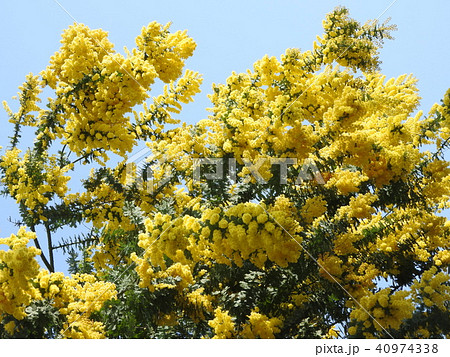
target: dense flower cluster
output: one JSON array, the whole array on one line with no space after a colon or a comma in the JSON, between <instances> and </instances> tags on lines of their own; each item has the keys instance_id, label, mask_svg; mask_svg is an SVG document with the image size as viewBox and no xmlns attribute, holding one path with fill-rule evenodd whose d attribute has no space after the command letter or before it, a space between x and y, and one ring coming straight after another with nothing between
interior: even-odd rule
<instances>
[{"instance_id":1,"label":"dense flower cluster","mask_svg":"<svg viewBox=\"0 0 450 357\"><path fill-rule=\"evenodd\" d=\"M0 166L4 171L4 176L1 181L8 187L9 193L18 203L23 203L30 214L38 217L43 220L47 219L43 214L43 208L49 201L55 197L63 198L68 190L67 184L71 177L65 175L73 166L69 164L62 167L58 164L56 156L48 156L34 157L32 153L28 152L21 158L19 149L15 148L6 152L1 161Z\"/></svg>"},{"instance_id":2,"label":"dense flower cluster","mask_svg":"<svg viewBox=\"0 0 450 357\"><path fill-rule=\"evenodd\" d=\"M230 338L234 337L234 331L235 327L231 317L228 312L224 311L219 307L214 312L216 317L207 323L214 329L215 336L212 338L221 339L226 338Z\"/></svg>"},{"instance_id":3,"label":"dense flower cluster","mask_svg":"<svg viewBox=\"0 0 450 357\"><path fill-rule=\"evenodd\" d=\"M433 267L424 273L419 281L415 281L412 287L413 292L416 298L423 300L424 304L428 307L436 306L440 309L444 311L448 309L447 305L450 298L450 287L448 283L450 276L442 272L437 273L437 267Z\"/></svg>"},{"instance_id":4,"label":"dense flower cluster","mask_svg":"<svg viewBox=\"0 0 450 357\"><path fill-rule=\"evenodd\" d=\"M175 80L180 76L184 64L183 60L190 56L195 48L195 43L184 33L168 34L168 24L164 27L156 23L152 23L144 29L136 41L139 48L126 56L114 52L113 45L107 40L107 33L101 30L91 30L83 25L74 25L64 32L60 51L53 56L50 65L42 74L44 82L57 92L58 99L51 103L53 108L65 114L58 116L59 122L55 129L57 135L64 138L63 143L67 144L76 154L89 153L93 150L110 151L123 155L131 150L134 145L136 135L126 114L130 112L135 105L140 104L148 97L148 91L157 77L166 82Z\"/></svg>"},{"instance_id":5,"label":"dense flower cluster","mask_svg":"<svg viewBox=\"0 0 450 357\"><path fill-rule=\"evenodd\" d=\"M13 113L9 107L6 101L3 102L3 105L7 113L10 118L10 123L17 125L27 125L32 126L36 125L35 117L32 113L40 110L40 109L37 103L41 102L39 95L42 90L40 86L40 81L38 76L34 76L30 74L26 76L26 81L23 85L19 87L19 97L20 107L18 113Z\"/></svg>"},{"instance_id":6,"label":"dense flower cluster","mask_svg":"<svg viewBox=\"0 0 450 357\"><path fill-rule=\"evenodd\" d=\"M250 314L248 324L244 326L242 333L243 338L274 338L276 333L280 332L279 326L283 325L281 320L277 318L270 318L270 319L266 316L254 311Z\"/></svg>"},{"instance_id":7,"label":"dense flower cluster","mask_svg":"<svg viewBox=\"0 0 450 357\"><path fill-rule=\"evenodd\" d=\"M153 265L167 268L163 257L167 257L172 260L189 263L183 252L188 251L194 262L201 260L213 259L219 263L231 265L232 263L242 266L244 260L248 260L257 266L262 268L267 260L284 267L297 260L300 254L300 245L301 240L299 224L292 218L294 210L290 201L281 195L272 207L266 207L251 203L242 203L223 211L219 207L205 210L199 220L189 216L172 220L171 215L156 214L153 220L147 219L145 223L147 233L139 235L139 246L145 250L144 258L148 258Z\"/></svg>"},{"instance_id":8,"label":"dense flower cluster","mask_svg":"<svg viewBox=\"0 0 450 357\"><path fill-rule=\"evenodd\" d=\"M363 67L369 69L377 68L379 61L377 55L378 44L373 39L378 37L377 35L383 33L380 39L387 38L393 38L385 31L395 29L395 26L384 26L377 27L375 21L370 21L362 26L356 21L348 17L348 10L344 8L338 8L332 13L328 14L323 22L323 27L325 32L322 38L318 37L319 46L315 45L315 51L323 53L323 63L331 63L335 61L343 66L347 66L351 68L359 68Z\"/></svg>"},{"instance_id":9,"label":"dense flower cluster","mask_svg":"<svg viewBox=\"0 0 450 357\"><path fill-rule=\"evenodd\" d=\"M25 227L21 227L16 235L12 234L9 238L1 238L0 243L8 246L10 250L0 250L0 319L7 315L12 315L15 319L20 320L26 316L25 307L29 305L33 297L35 297L36 291L31 283L31 279L37 275L39 270L39 265L35 257L40 254L40 250L27 246L28 242L36 237L34 233L25 231Z\"/></svg>"},{"instance_id":10,"label":"dense flower cluster","mask_svg":"<svg viewBox=\"0 0 450 357\"><path fill-rule=\"evenodd\" d=\"M362 330L367 329L374 328L379 331L382 329L398 329L403 321L404 320L412 317L414 307L411 300L405 298L410 294L406 291L399 291L392 294L390 289L386 288L374 294L371 294L360 299L360 308L353 310L350 316L357 321L362 323ZM352 334L356 334L357 327L351 327L349 332ZM370 338L374 336L369 332L363 332L365 337Z\"/></svg>"},{"instance_id":11,"label":"dense flower cluster","mask_svg":"<svg viewBox=\"0 0 450 357\"><path fill-rule=\"evenodd\" d=\"M23 328L21 322L28 317L27 311L33 301L46 301L64 317L64 323L60 332L60 337L71 338L104 338L104 332L103 323L89 319L92 313L101 309L105 301L115 298L116 292L114 284L97 280L95 276L87 274L68 277L61 273L50 273L46 270L39 270L39 265L35 257L42 252L34 247L27 247L29 240L36 238L36 234L25 230L25 227L21 227L16 235L12 234L9 238L0 238L0 244L6 244L10 249L6 251L0 249L0 318L11 317L15 319L6 323L4 327L8 334L12 336Z\"/></svg>"}]
</instances>

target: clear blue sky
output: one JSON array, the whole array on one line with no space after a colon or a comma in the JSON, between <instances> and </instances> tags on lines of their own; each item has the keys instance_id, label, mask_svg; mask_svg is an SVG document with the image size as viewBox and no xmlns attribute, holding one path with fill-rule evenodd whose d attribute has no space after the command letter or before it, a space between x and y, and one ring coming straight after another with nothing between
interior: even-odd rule
<instances>
[{"instance_id":1,"label":"clear blue sky","mask_svg":"<svg viewBox=\"0 0 450 357\"><path fill-rule=\"evenodd\" d=\"M251 67L253 62L266 54L279 57L287 48L311 49L313 40L322 33L321 22L327 12L339 5L349 7L351 16L362 22L377 18L392 4L379 20L383 21L389 16L398 27L394 41L388 41L381 52L382 72L390 77L412 72L418 79L423 109L426 113L433 103L439 101L450 86L450 67L446 64L450 56L450 45L448 47L450 2L443 0L419 1L403 0L351 1L235 0L221 1L215 0L187 1L79 0L75 1L59 0L67 13L53 0L27 0L8 1L2 0L0 6L0 101L7 100L13 109L18 108L11 99L29 72L37 73L46 67L50 57L59 47L60 34L75 20L92 28L102 28L107 31L118 52L125 46L133 48L135 38L140 32L141 27L155 20L162 23L173 22L172 31L187 29L198 45L197 50L187 64L188 68L201 72L204 77L203 91L184 113L183 121L193 123L207 116L205 108L209 106L207 96L213 83L224 82L232 70L241 72ZM8 236L17 229L8 222L8 216L17 216L17 209L13 202L0 197L0 237ZM0 146L6 146L12 131L4 111L0 109ZM64 261L60 259L57 268L64 270Z\"/></svg>"}]
</instances>

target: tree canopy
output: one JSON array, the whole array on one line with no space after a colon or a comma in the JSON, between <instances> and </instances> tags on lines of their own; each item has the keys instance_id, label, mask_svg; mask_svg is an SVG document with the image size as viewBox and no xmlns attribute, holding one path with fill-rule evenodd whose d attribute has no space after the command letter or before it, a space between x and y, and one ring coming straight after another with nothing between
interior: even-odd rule
<instances>
[{"instance_id":1,"label":"tree canopy","mask_svg":"<svg viewBox=\"0 0 450 357\"><path fill-rule=\"evenodd\" d=\"M0 162L3 193L16 201L21 215L18 232L0 240L6 249L0 251L0 337L9 338L421 338L450 337L449 297L450 222L442 211L450 207L450 167L443 154L450 145L450 90L426 114L418 110L420 98L413 75L387 79L380 71L379 49L395 26L374 21L361 24L350 17L347 8L337 8L323 20L324 33L314 42L311 50L288 49L280 58L264 56L245 73L232 73L224 83L212 86L210 116L193 124L181 123L183 105L193 101L203 80L200 74L183 67L197 46L185 31L170 32L170 26L153 22L143 28L132 51L116 52L105 31L76 23L63 32L61 46L41 73L28 75L18 94L19 110L15 113L3 102L14 132ZM61 250L66 253L70 276L55 271L54 255ZM80 234L55 241L54 236L68 227L78 228ZM149 95L158 80L165 83L160 95ZM35 132L33 143L22 142L21 133ZM145 142L144 159L131 154ZM42 106L42 94L51 95ZM42 248L41 240L47 241L48 250Z\"/></svg>"}]
</instances>

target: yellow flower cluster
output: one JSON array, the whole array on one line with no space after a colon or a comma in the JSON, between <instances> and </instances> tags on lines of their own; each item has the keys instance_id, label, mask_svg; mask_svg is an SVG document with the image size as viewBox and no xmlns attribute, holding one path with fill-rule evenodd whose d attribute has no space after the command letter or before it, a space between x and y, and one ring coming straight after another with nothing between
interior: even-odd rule
<instances>
[{"instance_id":1,"label":"yellow flower cluster","mask_svg":"<svg viewBox=\"0 0 450 357\"><path fill-rule=\"evenodd\" d=\"M338 257L334 255L330 255L329 253L325 253L325 254L317 259L317 261L320 267L319 271L322 276L331 282L340 281L340 276L344 273L343 265L343 261Z\"/></svg>"},{"instance_id":2,"label":"yellow flower cluster","mask_svg":"<svg viewBox=\"0 0 450 357\"><path fill-rule=\"evenodd\" d=\"M412 118L408 116L419 104L415 78L404 75L388 80L377 72L366 73L360 77L354 76L349 71L327 66L320 72L321 65L335 61L349 67L361 69L365 72L376 67L377 61L374 56L378 47L372 39L382 33L387 39L390 26L369 24L362 26L349 18L347 9L336 9L324 23L326 34L313 53L290 49L279 59L266 56L255 64L253 70L246 73L233 73L224 84L213 85L211 116L199 123L198 128L211 130L205 141L207 147L217 148L217 155L233 155L241 165L244 157L254 162L261 158L274 157L296 157L300 165L305 158L339 162L326 186L327 188L335 186L340 194L344 195L358 191L362 183L374 182L379 188L393 180L406 178L423 156L417 148L421 131L420 113ZM258 171L264 179L270 178L270 165L265 162ZM342 56L338 60L338 51L345 51ZM246 176L248 169L244 168L241 174ZM312 153L317 148L318 154Z\"/></svg>"},{"instance_id":3,"label":"yellow flower cluster","mask_svg":"<svg viewBox=\"0 0 450 357\"><path fill-rule=\"evenodd\" d=\"M249 260L258 267L263 267L267 259L285 268L289 263L296 262L300 255L301 248L299 244L302 240L298 234L301 230L299 223L295 220L296 211L291 202L283 196L279 196L272 207L265 209L260 205L253 203L244 203L230 207L222 212L218 209L205 211L202 217L202 222L210 222L201 230L201 237L212 242L211 250L214 258L217 262L227 264L233 262L239 266L243 265L243 260Z\"/></svg>"},{"instance_id":4,"label":"yellow flower cluster","mask_svg":"<svg viewBox=\"0 0 450 357\"><path fill-rule=\"evenodd\" d=\"M22 226L16 235L12 235L8 238L1 238L0 243L8 246L10 250L0 250L0 320L9 314L16 319L21 320L26 317L25 309L34 300L48 300L66 319L62 333L65 338L104 338L104 329L101 323L89 319L92 312L100 310L105 301L116 297L115 285L107 282L98 281L94 275L85 274L65 277L63 273L50 273L45 270L39 271L39 265L35 257L40 254L40 250L27 246L28 242L36 237L35 233L27 232ZM3 327L13 336L15 324L10 322Z\"/></svg>"},{"instance_id":5,"label":"yellow flower cluster","mask_svg":"<svg viewBox=\"0 0 450 357\"><path fill-rule=\"evenodd\" d=\"M436 255L433 258L434 262L436 266L440 266L444 265L445 266L449 266L450 264L450 250L448 249L443 249L445 250L438 251Z\"/></svg>"},{"instance_id":6,"label":"yellow flower cluster","mask_svg":"<svg viewBox=\"0 0 450 357\"><path fill-rule=\"evenodd\" d=\"M213 312L213 296L204 293L204 288L198 288L193 291L191 287L194 282L193 270L189 265L180 263L180 261L186 261L185 257L180 255L183 253L179 251L177 262L167 267L163 260L163 269L159 269L150 264L152 254L144 253L144 257L138 257L134 252L131 256L131 260L137 264L135 269L140 278L139 286L142 288L147 288L152 292L165 289L173 289L176 293L175 299L183 308L188 316L195 321L205 320L205 312ZM167 315L163 314L157 317L158 324L165 325L173 325L177 323L177 313ZM163 282L168 278L175 278L176 280L171 283Z\"/></svg>"},{"instance_id":7,"label":"yellow flower cluster","mask_svg":"<svg viewBox=\"0 0 450 357\"><path fill-rule=\"evenodd\" d=\"M66 194L63 199L66 205L83 205L84 209L83 214L87 222L92 222L93 226L99 228L104 228L109 232L119 229L129 231L135 228L135 226L124 212L124 208L126 203L124 190L118 188L120 184L125 185L126 181L126 176L121 169L120 163L116 168L110 169L104 169L103 173L108 177L113 177L117 180L115 185L105 177L99 178L96 175L96 171L92 168L90 176L86 182L89 187L86 191Z\"/></svg>"},{"instance_id":8,"label":"yellow flower cluster","mask_svg":"<svg viewBox=\"0 0 450 357\"><path fill-rule=\"evenodd\" d=\"M228 264L234 263L241 267L243 260L249 260L261 268L269 260L283 267L297 260L300 255L300 248L301 238L298 234L301 230L299 223L295 220L296 210L287 198L279 196L274 205L264 209L262 205L251 203L245 203L236 205L223 210L219 207L204 210L201 218L197 219L191 216L172 219L170 215L156 214L152 219L148 218L145 222L146 232L139 235L139 246L145 250L143 258L133 257L138 264L137 270L145 286L150 286L149 275L154 276L153 270L147 263L167 269L164 256L186 265L202 260L208 261L212 259L219 263ZM189 251L190 259L186 257L184 250Z\"/></svg>"},{"instance_id":9,"label":"yellow flower cluster","mask_svg":"<svg viewBox=\"0 0 450 357\"><path fill-rule=\"evenodd\" d=\"M92 220L94 226L99 227L105 226L107 229L112 230L119 228L119 227L125 230L129 230L134 227L128 218L123 214L124 200L123 194L116 191L111 185L104 182L99 185L92 191L88 191L82 194L80 198L83 201L92 203L92 208L87 209L85 213L87 217L88 222Z\"/></svg>"},{"instance_id":10,"label":"yellow flower cluster","mask_svg":"<svg viewBox=\"0 0 450 357\"><path fill-rule=\"evenodd\" d=\"M150 149L153 155L159 162L159 166L153 167L153 178L156 183L160 182L175 170L182 172L187 178L187 186L192 190L193 158L198 157L200 153L207 155L207 151L201 143L206 136L206 134L199 136L194 136L194 126L184 124L166 133L162 133L160 140L152 142L147 142L147 145ZM169 185L166 190L170 189ZM165 194L169 193L167 190Z\"/></svg>"},{"instance_id":11,"label":"yellow flower cluster","mask_svg":"<svg viewBox=\"0 0 450 357\"><path fill-rule=\"evenodd\" d=\"M437 206L439 209L450 208L450 167L447 161L437 159L428 163L426 169L427 177L422 178L423 190L423 194L426 199L432 206Z\"/></svg>"},{"instance_id":12,"label":"yellow flower cluster","mask_svg":"<svg viewBox=\"0 0 450 357\"><path fill-rule=\"evenodd\" d=\"M320 196L315 196L315 197L307 199L300 212L306 223L313 223L314 219L319 217L323 215L327 210L327 204L325 200Z\"/></svg>"},{"instance_id":13,"label":"yellow flower cluster","mask_svg":"<svg viewBox=\"0 0 450 357\"><path fill-rule=\"evenodd\" d=\"M430 111L431 118L428 120L434 120L433 116L441 119L441 124L438 137L436 141L436 145L438 149L442 149L440 146L450 138L450 89L448 89L444 96L442 100L442 104L440 105L436 103ZM427 136L431 137L436 137L431 131L426 134L433 134Z\"/></svg>"},{"instance_id":14,"label":"yellow flower cluster","mask_svg":"<svg viewBox=\"0 0 450 357\"><path fill-rule=\"evenodd\" d=\"M336 187L339 194L345 195L356 192L359 190L358 188L360 184L368 179L368 177L362 174L358 171L353 171L337 169L333 174L329 181L326 183L326 187Z\"/></svg>"},{"instance_id":15,"label":"yellow flower cluster","mask_svg":"<svg viewBox=\"0 0 450 357\"><path fill-rule=\"evenodd\" d=\"M191 56L196 47L196 43L187 35L186 31L178 31L172 34L169 33L170 22L164 26L156 22L152 22L147 27L143 27L141 35L136 38L136 43L139 50L146 54L146 58L154 67L159 78L166 83L174 80L180 76L184 64L184 60Z\"/></svg>"},{"instance_id":16,"label":"yellow flower cluster","mask_svg":"<svg viewBox=\"0 0 450 357\"><path fill-rule=\"evenodd\" d=\"M16 323L14 321L10 321L3 326L5 330L8 334L12 336L14 333L16 327Z\"/></svg>"},{"instance_id":17,"label":"yellow flower cluster","mask_svg":"<svg viewBox=\"0 0 450 357\"><path fill-rule=\"evenodd\" d=\"M205 319L203 312L203 310L210 312L212 312L213 308L212 304L213 298L211 295L204 294L204 287L197 289L192 292L186 294L187 302L194 307L196 313L199 315L198 318Z\"/></svg>"},{"instance_id":18,"label":"yellow flower cluster","mask_svg":"<svg viewBox=\"0 0 450 357\"><path fill-rule=\"evenodd\" d=\"M348 206L342 206L338 211L338 216L345 216L349 218L356 218L358 219L369 218L375 213L375 209L371 205L379 198L374 194L368 193L363 195L359 195L351 198Z\"/></svg>"},{"instance_id":19,"label":"yellow flower cluster","mask_svg":"<svg viewBox=\"0 0 450 357\"><path fill-rule=\"evenodd\" d=\"M139 235L139 246L145 250L144 257L149 259L152 265L167 268L163 257L166 256L172 260L180 262L188 263L184 255L184 250L189 246L189 242L188 238L190 233L187 227L194 218L187 216L180 218L172 219L170 215L164 215L158 212L153 219L148 218L144 221L147 233L143 233Z\"/></svg>"},{"instance_id":20,"label":"yellow flower cluster","mask_svg":"<svg viewBox=\"0 0 450 357\"><path fill-rule=\"evenodd\" d=\"M137 264L136 271L140 278L139 287L147 288L152 292L156 290L167 288L172 289L177 289L179 293L186 293L189 286L194 283L192 268L188 265L177 262L167 267L164 261L163 269L154 269L154 266L150 265L148 255L146 252L142 258L133 253L131 256L131 260ZM164 279L169 277L178 278L176 284L160 283L159 280Z\"/></svg>"},{"instance_id":21,"label":"yellow flower cluster","mask_svg":"<svg viewBox=\"0 0 450 357\"><path fill-rule=\"evenodd\" d=\"M20 106L17 113L13 113L9 107L6 101L3 101L3 105L9 117L9 122L18 125L35 126L36 122L35 115L30 113L35 112L41 111L37 104L42 100L38 97L42 90L40 86L40 81L38 76L33 76L30 72L30 74L26 76L26 81L23 85L19 87L20 92L18 93Z\"/></svg>"},{"instance_id":22,"label":"yellow flower cluster","mask_svg":"<svg viewBox=\"0 0 450 357\"><path fill-rule=\"evenodd\" d=\"M64 138L63 143L68 145L71 150L80 155L87 153L100 148L122 154L132 149L134 137L130 131L130 125L124 114L130 111L131 107L143 101L147 96L146 91L153 82L156 74L151 67L145 68L144 61L130 58L125 59L122 55L114 53L112 44L108 41L106 32L101 30L92 30L81 24L70 26L62 35L62 47L52 58L49 66L41 74L45 83L55 90L58 97L51 105L55 109L59 107L63 109L64 115L59 117L59 125L56 129L56 136ZM138 69L145 75L138 79L134 77Z\"/></svg>"},{"instance_id":23,"label":"yellow flower cluster","mask_svg":"<svg viewBox=\"0 0 450 357\"><path fill-rule=\"evenodd\" d=\"M242 331L240 335L245 338L249 338L253 339L258 338L267 339L271 339L275 338L275 334L279 333L282 326L282 320L276 317L270 318L256 311L252 311L249 316L249 320L244 326Z\"/></svg>"},{"instance_id":24,"label":"yellow flower cluster","mask_svg":"<svg viewBox=\"0 0 450 357\"><path fill-rule=\"evenodd\" d=\"M374 180L377 185L383 185L395 178L404 177L419 161L422 154L408 142L416 142L420 131L419 116L412 118L405 116L405 112L412 111L418 104L414 78L404 76L385 82L381 75L367 75L365 91L355 89L363 83L361 79L355 78L344 72L324 71L309 81L304 79L304 87L297 90L306 92L300 101L290 102L288 97L277 88L263 89L259 71L248 74L234 74L227 80L227 84L214 87L215 91L210 98L214 105L212 109L214 115L198 124L202 128L210 128L212 132L206 142L223 149L224 153L233 153L238 160L242 157L255 161L259 158L265 158L264 153L273 150L273 155L283 156L287 152L292 151L294 156L301 160L308 156L319 136L332 138L328 144L320 149L320 156L334 160L344 159L344 169L338 168L332 176L331 182L327 182L327 187L337 184L338 191L343 194L357 191L360 184L370 179ZM270 101L263 101L252 97L254 93L266 93L269 89L273 89L271 94L274 98ZM305 118L309 121L323 123L314 127L297 118ZM272 72L274 84L280 74L265 70L264 77ZM352 171L345 169L346 165L359 167L362 171ZM261 167L260 174L268 179L266 167ZM273 68L276 59L265 59ZM365 96L374 96L377 100L365 101ZM382 110L388 117L379 118L378 114ZM255 67L260 70L262 65Z\"/></svg>"},{"instance_id":25,"label":"yellow flower cluster","mask_svg":"<svg viewBox=\"0 0 450 357\"><path fill-rule=\"evenodd\" d=\"M395 29L395 26L380 25L375 22L369 22L362 26L354 20L348 17L348 10L344 8L338 7L335 11L327 15L323 22L323 26L325 33L322 38L318 37L318 42L322 45L319 47L316 46L315 50L323 54L323 63L329 63L336 61L341 65L359 69L366 71L376 69L379 63L377 55L378 45L369 37L382 33L384 38L392 38L389 34L389 30Z\"/></svg>"},{"instance_id":26,"label":"yellow flower cluster","mask_svg":"<svg viewBox=\"0 0 450 357\"><path fill-rule=\"evenodd\" d=\"M356 267L349 267L348 264L346 265L347 273L345 277L346 285L345 283L344 288L355 298L361 298L367 294L368 289L372 289L376 286L375 281L376 277L383 276L383 274L374 264L365 262ZM347 306L351 306L353 304L353 300L348 300L346 303ZM348 262L356 262L356 259L352 258Z\"/></svg>"},{"instance_id":27,"label":"yellow flower cluster","mask_svg":"<svg viewBox=\"0 0 450 357\"><path fill-rule=\"evenodd\" d=\"M356 103L344 108L344 114L336 123L346 122L353 114L351 108L357 105L364 108L358 115L358 119L337 138L327 146L320 150L326 158L340 159L344 161L342 167L351 166L360 168L362 177L358 180L362 182L372 179L379 187L394 179L404 178L418 163L423 156L416 147L421 132L420 113L414 117L408 117L407 113L411 112L418 104L417 89L414 84L416 80L411 77L401 76L396 79L392 79L384 83L385 77L378 75L370 75L366 78L365 91L352 95ZM329 135L330 130L324 126L323 135ZM378 114L381 110L386 115L380 118ZM374 99L367 100L367 95ZM329 128L337 129L335 125ZM352 79L356 86L356 79ZM355 180L355 185L359 184Z\"/></svg>"},{"instance_id":28,"label":"yellow flower cluster","mask_svg":"<svg viewBox=\"0 0 450 357\"><path fill-rule=\"evenodd\" d=\"M370 293L366 296L361 298L358 302L362 305L356 308L351 312L350 317L355 320L362 323L363 330L366 337L372 337L374 332L389 328L398 329L404 320L412 317L414 306L412 300L407 298L411 292L405 291L398 291L392 294L390 288L386 288L374 294ZM350 335L355 334L357 330L357 326L352 326L349 330Z\"/></svg>"},{"instance_id":29,"label":"yellow flower cluster","mask_svg":"<svg viewBox=\"0 0 450 357\"><path fill-rule=\"evenodd\" d=\"M333 250L336 254L341 255L346 255L356 253L357 249L354 247L353 243L361 239L363 235L361 235L356 232L351 231L347 231L347 232L336 235L334 242L334 246Z\"/></svg>"},{"instance_id":30,"label":"yellow flower cluster","mask_svg":"<svg viewBox=\"0 0 450 357\"><path fill-rule=\"evenodd\" d=\"M59 293L61 292L60 286L64 278L64 274L60 272L54 273L50 273L46 270L40 270L38 274L35 279L38 285L39 292L42 298L51 300L56 298L60 299ZM55 305L59 305L58 301Z\"/></svg>"},{"instance_id":31,"label":"yellow flower cluster","mask_svg":"<svg viewBox=\"0 0 450 357\"><path fill-rule=\"evenodd\" d=\"M437 268L434 266L423 273L419 281L417 279L411 287L414 298L417 302L422 301L427 307L436 306L443 311L448 311L448 303L450 300L450 287L448 284L450 276L442 271L438 273Z\"/></svg>"},{"instance_id":32,"label":"yellow flower cluster","mask_svg":"<svg viewBox=\"0 0 450 357\"><path fill-rule=\"evenodd\" d=\"M427 262L433 252L438 253L440 247L448 247L448 227L446 232L445 223L447 219L419 209L399 209L395 210L390 214L385 217L394 222L398 222L389 233L376 240L376 245L372 246L373 251L379 250L387 252L399 251L401 245L411 240L411 237L414 237L414 243L412 243L413 250L410 254L410 258L419 261ZM423 235L418 233L423 231Z\"/></svg>"},{"instance_id":33,"label":"yellow flower cluster","mask_svg":"<svg viewBox=\"0 0 450 357\"><path fill-rule=\"evenodd\" d=\"M309 301L309 296L305 294L293 294L291 297L293 304L298 307L301 307L304 303Z\"/></svg>"},{"instance_id":34,"label":"yellow flower cluster","mask_svg":"<svg viewBox=\"0 0 450 357\"><path fill-rule=\"evenodd\" d=\"M47 270L41 270L33 280L34 285L37 286L38 293L35 299L45 299L51 301L53 306L66 318L61 334L66 338L104 338L104 327L102 323L89 319L92 313L101 309L106 301L115 298L117 293L114 284L108 282L98 281L95 276L88 274L76 274L69 277L59 272L50 274Z\"/></svg>"},{"instance_id":35,"label":"yellow flower cluster","mask_svg":"<svg viewBox=\"0 0 450 357\"><path fill-rule=\"evenodd\" d=\"M60 289L60 295L54 296L55 305L66 318L66 322L63 326L62 335L67 338L104 338L104 327L102 323L89 319L92 313L101 309L106 301L115 298L117 293L114 284L107 282L97 281L95 276L88 274L76 274L69 278L67 277L63 279Z\"/></svg>"},{"instance_id":36,"label":"yellow flower cluster","mask_svg":"<svg viewBox=\"0 0 450 357\"><path fill-rule=\"evenodd\" d=\"M61 49L52 56L50 64L41 74L44 83L56 91L57 98L50 103L52 110L62 114L57 116L58 123L55 127L55 136L62 138L63 144L67 144L71 150L81 156L94 153L100 163L108 159L106 152L111 151L123 156L133 148L136 137L142 135L142 130L149 131L147 124L140 125L133 127L127 115L135 105L142 104L148 97L147 93L157 77L166 82L175 81L181 74L185 59L192 55L196 45L194 41L184 32L169 33L169 25L163 26L154 22L143 28L136 40L138 48L127 52L126 56L116 53L104 30L92 30L82 24L75 24L63 32ZM157 99L156 105L161 105L161 99L165 100L167 105L178 107L178 101L188 102L197 91L201 81L196 73L188 72L175 88L171 83L171 94L165 93L165 97ZM47 119L43 114L42 123ZM160 117L160 125L164 118Z\"/></svg>"},{"instance_id":37,"label":"yellow flower cluster","mask_svg":"<svg viewBox=\"0 0 450 357\"><path fill-rule=\"evenodd\" d=\"M116 266L119 262L121 258L120 254L120 250L116 242L112 241L107 242L103 242L99 244L91 246L89 249L92 253L92 257L87 260L92 262L96 270L100 271L108 269L113 266Z\"/></svg>"},{"instance_id":38,"label":"yellow flower cluster","mask_svg":"<svg viewBox=\"0 0 450 357\"><path fill-rule=\"evenodd\" d=\"M32 157L29 151L24 155L23 159L19 156L21 152L19 149L15 148L7 151L0 161L0 167L4 169L4 175L2 182L7 185L10 195L16 199L17 203L22 202L27 207L30 214L34 214L45 221L47 219L42 216L42 206L47 204L55 194L62 199L68 190L67 184L71 176L64 176L68 171L72 169L72 165L67 165L61 168L58 164L56 156L46 156L39 158Z\"/></svg>"},{"instance_id":39,"label":"yellow flower cluster","mask_svg":"<svg viewBox=\"0 0 450 357\"><path fill-rule=\"evenodd\" d=\"M219 306L214 312L215 318L208 322L209 326L213 328L215 334L213 339L219 339L230 338L234 337L235 333L235 325L231 317L227 311L223 311Z\"/></svg>"},{"instance_id":40,"label":"yellow flower cluster","mask_svg":"<svg viewBox=\"0 0 450 357\"><path fill-rule=\"evenodd\" d=\"M246 323L238 330L232 318L228 312L219 307L214 312L215 317L207 323L213 328L214 332L213 339L236 338L234 337L249 338L260 338L264 339L275 338L275 334L280 333L283 323L281 319L274 317L270 318L263 314L259 313L257 308L251 312Z\"/></svg>"},{"instance_id":41,"label":"yellow flower cluster","mask_svg":"<svg viewBox=\"0 0 450 357\"><path fill-rule=\"evenodd\" d=\"M211 109L213 116L199 122L198 126L203 130L210 130L206 144L219 148L225 153L231 153L241 165L244 158L254 162L260 158L266 159L259 171L264 180L270 178L270 163L267 157L283 157L287 151L292 151L299 160L305 159L317 139L311 126L303 125L299 117L304 117L303 108L299 108L297 103L290 106L288 113L282 113L289 104L289 97L283 94L279 89L270 86L266 89L263 88L264 82L260 80L260 76L272 75L273 81L279 74L273 72L272 66L281 67L281 64L273 58L265 62L255 65L256 71L252 73L242 74L234 74L228 78L226 84L213 86L214 93L209 96L214 105ZM273 150L272 156L268 154ZM305 84L305 89L309 86Z\"/></svg>"},{"instance_id":42,"label":"yellow flower cluster","mask_svg":"<svg viewBox=\"0 0 450 357\"><path fill-rule=\"evenodd\" d=\"M9 250L0 250L0 321L5 314L14 316L15 319L21 320L26 316L25 309L30 303L37 292L30 281L39 273L39 265L35 257L41 254L41 251L34 247L28 247L27 244L36 237L35 233L30 232L26 232L25 227L21 227L16 235L12 234L9 238L0 238L0 245L4 244L8 246Z\"/></svg>"},{"instance_id":43,"label":"yellow flower cluster","mask_svg":"<svg viewBox=\"0 0 450 357\"><path fill-rule=\"evenodd\" d=\"M150 138L155 143L157 136L161 141L164 137L164 123L171 124L179 123L179 120L173 118L171 113L179 114L182 108L181 102L185 104L193 101L195 94L199 93L202 79L198 72L194 72L190 70L186 70L183 76L176 81L169 84L164 85L163 93L158 96L153 98L153 103L149 106L144 102L143 109L140 113L133 111L136 123L135 130L139 139L146 139ZM155 125L155 128L150 129L149 124ZM170 132L173 136L177 129ZM155 154L161 151L155 151Z\"/></svg>"}]
</instances>

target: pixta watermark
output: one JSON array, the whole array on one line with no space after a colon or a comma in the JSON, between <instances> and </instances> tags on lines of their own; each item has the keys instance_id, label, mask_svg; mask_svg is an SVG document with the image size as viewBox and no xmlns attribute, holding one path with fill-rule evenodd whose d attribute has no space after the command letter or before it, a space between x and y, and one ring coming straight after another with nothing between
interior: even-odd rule
<instances>
[{"instance_id":1,"label":"pixta watermark","mask_svg":"<svg viewBox=\"0 0 450 357\"><path fill-rule=\"evenodd\" d=\"M298 165L298 158L259 158L253 161L245 158L238 160L235 158L221 158L211 157L209 158L192 158L192 167L193 183L198 184L203 180L209 181L222 180L227 179L234 183L238 182L238 168L247 168L248 175L239 178L245 183L250 182L252 176L258 184L267 184L268 180L264 179L259 170L268 163L272 166L277 164L279 171L278 180L280 185L284 185L288 184L288 167L291 165ZM140 189L144 189L151 194L165 185L173 178L174 173L174 169L165 155L157 156L152 155L150 149L144 148L129 158L126 164L127 185L135 185ZM298 185L304 182L313 180L318 184L326 184L314 160L306 158L298 169L298 174L291 178L291 182ZM155 173L158 169L158 179L155 178ZM238 161L244 164L237 165Z\"/></svg>"},{"instance_id":2,"label":"pixta watermark","mask_svg":"<svg viewBox=\"0 0 450 357\"><path fill-rule=\"evenodd\" d=\"M143 148L128 159L126 163L126 184L129 186L135 185L140 190L145 190L150 194L154 193L165 185L170 182L171 178L173 178L173 168L165 155L161 155L157 156L153 155L149 148ZM155 173L157 169L159 173L158 178L155 178Z\"/></svg>"},{"instance_id":3,"label":"pixta watermark","mask_svg":"<svg viewBox=\"0 0 450 357\"><path fill-rule=\"evenodd\" d=\"M204 173L203 176L206 180L221 180L227 177L233 182L237 181L236 158L193 158L193 179L195 184L201 181L201 167L204 165L211 165L215 166L214 172ZM244 165L248 170L250 175L254 177L257 183L262 184L267 184L268 180L264 179L259 170L268 160L271 165L279 165L279 184L288 184L288 165L298 165L298 158L258 158L255 162L245 158L241 158ZM305 159L301 166L298 174L294 181L296 185L300 184L305 181L315 180L319 184L326 184L313 159ZM250 177L248 174L244 179L246 182L250 182ZM228 175L224 174L224 167L227 167Z\"/></svg>"}]
</instances>

